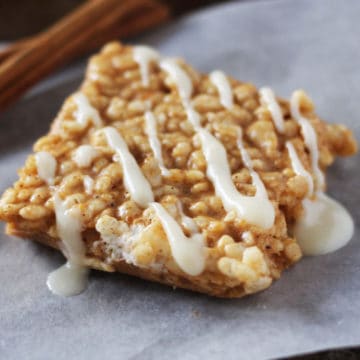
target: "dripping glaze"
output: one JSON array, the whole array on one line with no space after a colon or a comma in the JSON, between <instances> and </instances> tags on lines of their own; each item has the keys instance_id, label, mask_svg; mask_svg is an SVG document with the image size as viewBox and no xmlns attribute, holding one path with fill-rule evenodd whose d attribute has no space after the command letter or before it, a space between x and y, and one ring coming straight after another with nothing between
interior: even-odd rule
<instances>
[{"instance_id":1,"label":"dripping glaze","mask_svg":"<svg viewBox=\"0 0 360 360\"><path fill-rule=\"evenodd\" d=\"M69 296L79 294L87 287L88 277L88 269L84 264L86 250L83 242L81 233L82 229L81 217L78 209L68 209L65 202L60 199L59 195L55 192L54 199L57 232L61 242L62 251L67 258L67 262L62 266L48 275L47 284L50 290L55 294L65 296Z\"/></svg>"},{"instance_id":2,"label":"dripping glaze","mask_svg":"<svg viewBox=\"0 0 360 360\"><path fill-rule=\"evenodd\" d=\"M80 293L87 287L89 270L84 264L86 251L85 246L82 240L82 225L79 212L73 209L67 209L66 201L62 201L56 191L53 196L54 200L56 223L57 232L61 242L61 249L67 259L67 263L49 274L47 280L47 287L55 294L65 296L72 296ZM90 103L85 94L79 92L72 96L77 108L75 115L77 121L81 126L86 127L90 121L97 127L102 126L102 121L98 112ZM89 145L79 146L74 156L74 160L79 167L84 167L89 166L91 162L97 155L96 150ZM92 179L89 177L84 179L84 187L86 192L90 191L90 187L92 187Z\"/></svg>"},{"instance_id":3,"label":"dripping glaze","mask_svg":"<svg viewBox=\"0 0 360 360\"><path fill-rule=\"evenodd\" d=\"M285 130L285 127L283 115L280 107L277 101L274 93L273 90L267 87L264 87L259 89L260 100L268 109L270 113L276 128L279 133L283 134Z\"/></svg>"},{"instance_id":4,"label":"dripping glaze","mask_svg":"<svg viewBox=\"0 0 360 360\"><path fill-rule=\"evenodd\" d=\"M163 176L167 176L169 174L169 170L164 166L164 163L162 155L161 144L158 138L157 131L157 125L156 120L154 115L151 111L147 111L145 114L145 131L148 137L150 146L156 160Z\"/></svg>"},{"instance_id":5,"label":"dripping glaze","mask_svg":"<svg viewBox=\"0 0 360 360\"><path fill-rule=\"evenodd\" d=\"M228 109L231 109L233 106L233 95L231 86L226 76L222 71L216 70L217 71L213 71L210 75L210 79L211 81L216 87L220 96L220 101L223 106Z\"/></svg>"},{"instance_id":6,"label":"dripping glaze","mask_svg":"<svg viewBox=\"0 0 360 360\"><path fill-rule=\"evenodd\" d=\"M294 172L298 175L299 175L305 178L307 183L308 189L307 196L310 197L313 195L314 189L314 185L313 180L311 174L307 171L305 169L301 162L293 145L290 141L286 141L286 146Z\"/></svg>"},{"instance_id":7,"label":"dripping glaze","mask_svg":"<svg viewBox=\"0 0 360 360\"><path fill-rule=\"evenodd\" d=\"M134 48L133 55L135 61L136 61L140 68L141 77L142 79L142 83L145 87L149 86L149 66L151 62L159 61L160 57L160 56L158 52L154 49L150 47L146 46L137 46Z\"/></svg>"},{"instance_id":8,"label":"dripping glaze","mask_svg":"<svg viewBox=\"0 0 360 360\"><path fill-rule=\"evenodd\" d=\"M310 153L312 169L315 175L316 181L315 183L310 173L305 170L292 144L288 142L286 145L288 150L291 163L296 174L304 176L308 183L308 197L303 200L303 216L298 220L294 226L294 234L302 250L305 255L321 255L335 251L344 246L351 240L354 230L354 225L352 217L346 209L338 202L323 192L324 186L324 176L318 164L319 158L319 152L316 132L309 120L301 115L299 102L302 92L298 90L294 92L291 98L291 114L298 122L301 128L305 144Z\"/></svg>"},{"instance_id":9,"label":"dripping glaze","mask_svg":"<svg viewBox=\"0 0 360 360\"><path fill-rule=\"evenodd\" d=\"M317 136L315 130L308 119L302 116L300 112L300 99L303 92L298 90L292 94L290 102L291 112L292 117L299 123L301 129L305 144L310 153L311 162L312 170L315 175L316 179L316 188L322 190L324 187L324 176L319 166L319 153L317 140Z\"/></svg>"},{"instance_id":10,"label":"dripping glaze","mask_svg":"<svg viewBox=\"0 0 360 360\"><path fill-rule=\"evenodd\" d=\"M310 153L311 162L311 166L317 182L314 182L312 175L306 170L301 162L293 145L290 141L286 141L286 146L292 167L296 174L304 177L308 186L307 198L303 199L303 207L304 215L295 223L293 231L295 236L302 250L305 255L319 255L335 251L348 243L353 235L354 228L354 224L350 214L341 204L324 193L324 176L319 166L319 152L316 132L308 119L301 115L300 108L300 99L303 94L299 89L293 93L290 101L291 115L298 122L300 126L306 147ZM282 134L284 127L284 121L279 104L277 102L274 94L270 88L262 88L260 92L261 101L269 108L273 121L278 132Z\"/></svg>"},{"instance_id":11,"label":"dripping glaze","mask_svg":"<svg viewBox=\"0 0 360 360\"><path fill-rule=\"evenodd\" d=\"M180 226L176 221L160 203L152 203L151 206L153 208L161 223L169 242L171 250L175 260L183 271L192 276L197 276L204 270L205 264L205 255L204 250L205 246L202 234L196 231L191 233L189 237L186 236Z\"/></svg>"}]
</instances>

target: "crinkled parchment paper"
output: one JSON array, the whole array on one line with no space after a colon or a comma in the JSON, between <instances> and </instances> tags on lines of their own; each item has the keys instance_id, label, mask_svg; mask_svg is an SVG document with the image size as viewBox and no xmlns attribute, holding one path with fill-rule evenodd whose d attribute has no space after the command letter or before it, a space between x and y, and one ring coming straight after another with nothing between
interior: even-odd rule
<instances>
[{"instance_id":1,"label":"crinkled parchment paper","mask_svg":"<svg viewBox=\"0 0 360 360\"><path fill-rule=\"evenodd\" d=\"M177 290L122 275L92 272L89 289L78 297L63 298L52 295L45 284L47 274L63 262L61 255L40 245L0 235L0 359L174 359L266 359L330 348L360 344L360 280L359 184L360 166L359 156L335 162L328 174L329 192L349 208L357 224L356 232L350 244L336 253L314 258L306 258L288 272L267 291L251 297L235 300L221 300L181 290ZM240 79L252 81L259 85L271 85L280 96L288 97L295 88L305 88L314 100L319 114L329 121L346 123L360 136L360 1L310 0L306 1L276 0L232 3L193 14L144 37L139 41L159 47L166 55L181 55L203 72L219 68ZM5 189L16 177L16 169L22 165L33 141L46 130L65 96L78 86L84 67L82 63L68 73L63 73L5 113L0 116L0 190Z\"/></svg>"}]
</instances>

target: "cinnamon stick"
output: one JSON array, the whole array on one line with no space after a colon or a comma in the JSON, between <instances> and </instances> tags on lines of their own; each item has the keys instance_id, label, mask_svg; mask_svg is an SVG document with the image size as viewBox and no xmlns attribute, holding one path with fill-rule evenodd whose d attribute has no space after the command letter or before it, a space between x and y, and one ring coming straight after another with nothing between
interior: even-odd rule
<instances>
[{"instance_id":1,"label":"cinnamon stick","mask_svg":"<svg viewBox=\"0 0 360 360\"><path fill-rule=\"evenodd\" d=\"M0 64L12 55L23 49L27 46L29 46L32 41L34 41L34 38L27 38L20 40L11 45L8 46L2 50L0 50Z\"/></svg>"},{"instance_id":2,"label":"cinnamon stick","mask_svg":"<svg viewBox=\"0 0 360 360\"><path fill-rule=\"evenodd\" d=\"M115 24L114 28L109 28L106 33L99 34L99 36L86 44L84 44L84 51L89 51L94 49L100 45L98 38L108 39L115 38L122 36L123 38L130 37L139 33L146 29L157 25L165 21L170 17L169 10L167 7L157 5L148 12L148 9L141 9L133 14L130 14L128 18L126 18L124 22L120 24ZM19 40L0 51L0 64L5 60L16 53L29 47L34 45L35 42L39 40L39 37L44 35L42 32L41 34Z\"/></svg>"},{"instance_id":3,"label":"cinnamon stick","mask_svg":"<svg viewBox=\"0 0 360 360\"><path fill-rule=\"evenodd\" d=\"M112 9L108 6L113 0L109 0L102 2L97 0L88 2L56 24L47 31L46 36L40 36L34 46L21 51L4 63L0 68L0 91L13 80L20 75L28 71L40 61L38 60L42 60L46 51L50 52L59 50L59 46L67 39L69 40L79 32L85 31L88 26L98 19L99 14L101 16Z\"/></svg>"},{"instance_id":4,"label":"cinnamon stick","mask_svg":"<svg viewBox=\"0 0 360 360\"><path fill-rule=\"evenodd\" d=\"M4 107L15 99L32 85L59 66L64 64L74 57L87 51L95 46L99 46L105 42L120 36L133 34L166 19L168 15L167 9L156 2L149 0L123 0L120 5L118 0L93 0L87 4L85 10L80 9L65 19L35 40L29 39L27 46L25 40L22 45L26 48L19 50L16 54L9 57L0 67L0 109ZM73 25L72 29L66 28Z\"/></svg>"}]
</instances>

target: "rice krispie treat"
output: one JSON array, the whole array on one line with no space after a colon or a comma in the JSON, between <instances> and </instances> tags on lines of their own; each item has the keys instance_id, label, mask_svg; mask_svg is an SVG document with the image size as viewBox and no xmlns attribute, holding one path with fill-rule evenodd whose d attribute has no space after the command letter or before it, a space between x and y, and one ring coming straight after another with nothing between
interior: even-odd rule
<instances>
[{"instance_id":1,"label":"rice krispie treat","mask_svg":"<svg viewBox=\"0 0 360 360\"><path fill-rule=\"evenodd\" d=\"M8 223L6 233L41 242L61 250L68 260L66 265L49 275L48 285L54 292L66 295L79 292L84 288L88 268L128 273L142 278L223 297L238 297L265 289L286 269L301 258L303 252L313 254L334 250L351 239L351 219L345 209L325 195L325 171L337 155L352 155L356 150L356 144L349 130L343 126L327 124L316 116L312 102L303 91L294 91L289 102L276 97L270 88L256 89L253 85L234 80L218 70L204 76L180 59L163 58L153 49L144 46L130 47L115 42L105 46L100 53L91 58L80 90L66 99L48 134L37 141L34 150L19 173L19 180L3 194L0 204L0 218ZM326 224L328 211L340 218L338 225L347 231L339 238L333 224L327 224L330 231L325 235L318 229ZM311 220L315 211L318 217L316 224Z\"/></svg>"}]
</instances>

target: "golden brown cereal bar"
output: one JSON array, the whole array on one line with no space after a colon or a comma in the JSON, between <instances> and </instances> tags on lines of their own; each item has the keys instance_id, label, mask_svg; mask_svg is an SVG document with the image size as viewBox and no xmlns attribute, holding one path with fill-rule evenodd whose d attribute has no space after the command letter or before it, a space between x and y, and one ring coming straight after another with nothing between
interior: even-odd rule
<instances>
[{"instance_id":1,"label":"golden brown cereal bar","mask_svg":"<svg viewBox=\"0 0 360 360\"><path fill-rule=\"evenodd\" d=\"M310 189L324 187L312 162L314 155L306 142L303 129L288 101L272 98L268 88L260 92L251 84L241 82L217 72L204 76L180 59L163 59L151 48L125 46L116 42L105 46L100 53L91 58L80 90L66 99L48 134L37 141L23 168L19 172L19 180L3 194L0 204L0 219L8 223L7 230L9 234L38 241L61 250L72 264L109 271L118 271L167 284L222 297L238 297L265 289L286 269L301 258L302 252L291 230L303 213L303 199L317 197ZM356 143L350 131L343 126L327 124L316 116L313 104L304 92L298 91L296 99L299 113L306 118L316 135L319 167L322 174L338 155L347 156L356 152ZM303 173L296 171L289 146L302 166Z\"/></svg>"}]
</instances>

